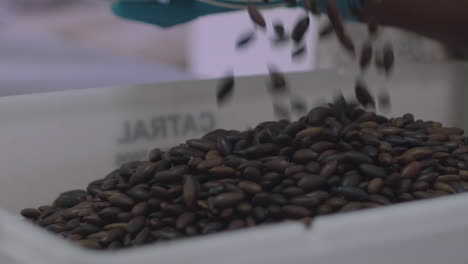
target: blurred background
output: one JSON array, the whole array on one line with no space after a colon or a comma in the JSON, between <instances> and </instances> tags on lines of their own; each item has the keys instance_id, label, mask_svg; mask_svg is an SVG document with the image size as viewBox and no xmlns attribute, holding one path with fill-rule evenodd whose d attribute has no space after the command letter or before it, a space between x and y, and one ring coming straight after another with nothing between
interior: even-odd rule
<instances>
[{"instance_id":1,"label":"blurred background","mask_svg":"<svg viewBox=\"0 0 468 264\"><path fill-rule=\"evenodd\" d=\"M111 1L59 0L1 0L0 5L0 96L49 91L164 82L191 79L219 77L232 67L237 75L249 75L267 72L267 63L281 64L285 71L310 70L314 63L313 53L310 59L292 63L287 47L281 47L283 53L277 49L273 53L266 35L245 52L236 52L234 43L240 34L253 27L244 11L200 19L192 23L168 29L163 29L150 25L118 18L109 10ZM267 12L266 16L272 19L280 19L291 28L301 11L280 9ZM311 32L308 36L313 43L315 34Z\"/></svg>"},{"instance_id":2,"label":"blurred background","mask_svg":"<svg viewBox=\"0 0 468 264\"><path fill-rule=\"evenodd\" d=\"M109 7L111 1L83 0L0 0L0 96L48 91L167 82L180 80L214 78L220 77L228 70L232 68L237 76L267 73L267 64L277 64L282 71L309 71L318 68L356 67L339 47L335 39L317 40L318 29L326 22L320 20L312 21L312 26L307 37L307 58L296 61L291 60L290 50L287 46L271 47L271 31L257 38L253 45L242 51L236 51L235 42L241 34L253 27L245 12L237 12L201 18L191 23L169 29L163 29L142 23L121 19L112 14ZM396 48L399 65L405 61L430 65L446 61L448 52L437 43L400 31L388 29L383 34L383 40L391 38ZM269 22L281 20L289 31L304 11L297 9L266 10L264 14ZM366 29L359 25L348 25L356 39L365 39Z\"/></svg>"}]
</instances>

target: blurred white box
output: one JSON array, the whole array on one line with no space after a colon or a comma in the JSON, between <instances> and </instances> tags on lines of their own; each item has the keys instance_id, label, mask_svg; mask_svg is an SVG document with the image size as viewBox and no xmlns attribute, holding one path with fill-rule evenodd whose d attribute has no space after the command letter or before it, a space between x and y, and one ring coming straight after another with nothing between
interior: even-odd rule
<instances>
[{"instance_id":1,"label":"blurred white box","mask_svg":"<svg viewBox=\"0 0 468 264\"><path fill-rule=\"evenodd\" d=\"M243 49L236 50L236 43L241 35L253 29L254 25L245 11L240 11L209 16L198 19L190 26L189 38L187 46L188 52L188 67L191 72L211 78L221 76L229 69L233 69L237 76L263 74L268 72L267 65L271 64L278 65L284 72L305 71L313 70L315 66L317 35L317 20L311 17L310 27L304 38L304 42L307 46L307 53L303 59L293 60L291 54L293 47L292 41L276 46L270 41L275 37L272 22L281 21L285 27L286 34L290 35L294 26L299 19L306 15L305 10L298 8L276 8L272 10L263 10L262 12L267 22L267 31L258 29L255 39Z\"/></svg>"}]
</instances>

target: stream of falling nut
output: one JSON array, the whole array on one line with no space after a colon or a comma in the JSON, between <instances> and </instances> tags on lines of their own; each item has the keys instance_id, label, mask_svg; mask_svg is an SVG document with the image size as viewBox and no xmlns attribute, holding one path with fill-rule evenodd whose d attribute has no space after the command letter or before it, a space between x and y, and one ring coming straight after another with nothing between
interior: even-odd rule
<instances>
[{"instance_id":1,"label":"stream of falling nut","mask_svg":"<svg viewBox=\"0 0 468 264\"><path fill-rule=\"evenodd\" d=\"M360 49L356 49L355 44L350 34L346 31L345 22L338 6L336 0L327 0L326 6L329 23L320 27L318 35L320 40L330 38L334 34L341 46L357 64L360 70L354 87L357 100L362 107L387 113L391 110L391 100L387 85L389 77L393 73L395 57L391 42L385 42L382 48L376 49L375 44L379 36L378 24L375 18L364 16L362 11L354 6L349 6L351 13L361 21L367 23L368 37ZM306 15L301 15L292 29L290 35L286 32L283 21L276 20L272 23L273 33L271 40L272 46L277 48L279 44L290 41L294 43L291 53L292 60L296 62L305 57L308 49L303 37L309 29L310 16L321 16L315 0L303 0ZM267 90L271 96L273 114L278 119L291 119L292 113L302 113L307 112L307 103L302 100L298 100L299 96L286 92L280 92L288 89L286 77L277 67L269 64L270 74L270 82ZM236 44L236 50L241 51L249 48L257 37L257 27L268 31L267 22L257 6L249 3L247 10L249 17L253 23L254 28L244 32L238 37ZM227 100L231 98L234 90L234 76L230 73L226 77L222 78L218 87L217 94L218 105L222 107ZM386 77L384 83L379 84L380 88L375 99L372 92L367 87L364 76L370 67L374 67L378 72ZM297 1L285 0L285 6L297 6ZM288 97L287 100L280 97Z\"/></svg>"}]
</instances>

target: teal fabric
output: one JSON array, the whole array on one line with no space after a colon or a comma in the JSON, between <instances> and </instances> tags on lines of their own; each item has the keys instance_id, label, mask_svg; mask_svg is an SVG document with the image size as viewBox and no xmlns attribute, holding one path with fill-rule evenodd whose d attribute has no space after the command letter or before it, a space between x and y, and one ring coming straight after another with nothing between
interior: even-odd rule
<instances>
[{"instance_id":1,"label":"teal fabric","mask_svg":"<svg viewBox=\"0 0 468 264\"><path fill-rule=\"evenodd\" d=\"M358 9L362 8L364 0L336 0L339 7L341 11L341 13L346 20L353 21L358 21L358 18L353 15L348 6L352 6L358 8ZM319 10L320 8L321 12L326 13L326 0L318 0Z\"/></svg>"},{"instance_id":2,"label":"teal fabric","mask_svg":"<svg viewBox=\"0 0 468 264\"><path fill-rule=\"evenodd\" d=\"M112 5L112 9L115 14L125 18L144 22L157 25L161 27L169 27L187 22L201 16L213 13L225 12L230 10L213 7L205 8L201 7L199 3L194 0L174 0L167 4L159 3L155 1L149 2L142 2L118 1Z\"/></svg>"},{"instance_id":3,"label":"teal fabric","mask_svg":"<svg viewBox=\"0 0 468 264\"><path fill-rule=\"evenodd\" d=\"M238 10L244 8L248 3L248 1L222 0L211 0L206 2L215 2L215 4L209 4L202 1L194 0L172 0L168 3L160 3L155 0L134 0L118 0L112 6L113 13L125 18L157 25L161 27L165 28L188 22L202 16L212 14ZM346 18L356 21L356 18L352 17L347 7L348 3L356 4L362 0L337 0ZM275 6L285 2L282 0L272 0L268 3L259 3L258 5L266 7L271 6ZM326 0L318 0L321 10L325 11L325 4ZM222 4L234 5L239 8L233 8L223 7Z\"/></svg>"}]
</instances>

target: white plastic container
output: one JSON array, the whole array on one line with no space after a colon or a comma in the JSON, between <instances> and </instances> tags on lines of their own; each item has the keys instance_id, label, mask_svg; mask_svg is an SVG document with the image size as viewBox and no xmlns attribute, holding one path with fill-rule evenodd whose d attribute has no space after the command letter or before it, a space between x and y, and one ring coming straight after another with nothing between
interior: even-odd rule
<instances>
[{"instance_id":1,"label":"white plastic container","mask_svg":"<svg viewBox=\"0 0 468 264\"><path fill-rule=\"evenodd\" d=\"M272 118L271 101L265 90L266 75L236 79L236 90L231 102L219 110L214 99L217 81L211 80L112 89L108 88L0 98L0 184L0 263L24 264L49 263L78 264L83 263L144 264L148 263L169 264L254 263L258 264L309 263L377 263L381 264L408 263L468 263L466 239L468 232L468 195L460 195L347 214L316 218L312 229L308 230L296 223L287 223L233 232L114 252L95 252L81 249L22 220L18 213L21 208L49 204L61 191L85 187L91 180L103 177L125 159L141 159L152 146L166 148L182 142L188 138L195 138L216 127L241 129ZM446 65L434 65L417 70L399 68L389 85L393 100L393 116L411 112L418 118L443 121L445 125L455 125L457 109L456 100L458 83L453 80L451 68ZM311 105L331 96L338 86L347 94L352 94L353 74L349 72L318 71L313 73L300 73L287 75L293 93L308 100ZM380 79L370 76L369 84L383 85Z\"/></svg>"}]
</instances>

